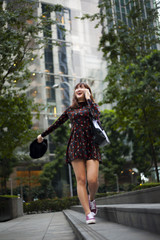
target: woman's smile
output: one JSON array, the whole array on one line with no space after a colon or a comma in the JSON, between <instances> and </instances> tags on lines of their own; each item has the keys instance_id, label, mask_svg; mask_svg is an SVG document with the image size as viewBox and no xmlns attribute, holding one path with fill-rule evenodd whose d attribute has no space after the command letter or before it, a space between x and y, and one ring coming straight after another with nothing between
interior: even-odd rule
<instances>
[{"instance_id":1,"label":"woman's smile","mask_svg":"<svg viewBox=\"0 0 160 240\"><path fill-rule=\"evenodd\" d=\"M81 96L83 93L84 92L77 92L77 95Z\"/></svg>"},{"instance_id":2,"label":"woman's smile","mask_svg":"<svg viewBox=\"0 0 160 240\"><path fill-rule=\"evenodd\" d=\"M78 98L83 98L84 96L84 90L80 89L76 89L75 92L77 98L80 99Z\"/></svg>"}]
</instances>

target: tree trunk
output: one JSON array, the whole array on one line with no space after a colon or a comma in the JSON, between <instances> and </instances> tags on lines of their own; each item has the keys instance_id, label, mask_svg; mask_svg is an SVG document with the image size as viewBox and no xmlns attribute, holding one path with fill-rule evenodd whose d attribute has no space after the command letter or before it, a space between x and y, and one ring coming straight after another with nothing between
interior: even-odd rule
<instances>
[{"instance_id":1,"label":"tree trunk","mask_svg":"<svg viewBox=\"0 0 160 240\"><path fill-rule=\"evenodd\" d=\"M156 173L157 181L158 183L159 181L159 174L158 170L157 161L156 155L153 144L151 143L152 157L154 164Z\"/></svg>"},{"instance_id":2,"label":"tree trunk","mask_svg":"<svg viewBox=\"0 0 160 240\"><path fill-rule=\"evenodd\" d=\"M153 144L153 142L150 131L147 129L149 141L150 143L152 154L152 160L153 160L156 172L157 182L159 182L159 175L157 163L157 159L155 151ZM143 110L144 118L146 123L146 127L148 122L147 115L145 109L141 109ZM146 128L144 125L144 130Z\"/></svg>"},{"instance_id":3,"label":"tree trunk","mask_svg":"<svg viewBox=\"0 0 160 240\"><path fill-rule=\"evenodd\" d=\"M2 195L8 194L7 193L7 180L4 175L1 179Z\"/></svg>"},{"instance_id":4,"label":"tree trunk","mask_svg":"<svg viewBox=\"0 0 160 240\"><path fill-rule=\"evenodd\" d=\"M31 170L29 168L28 172L29 176L29 192L28 197L29 203L32 199L31 192Z\"/></svg>"}]
</instances>

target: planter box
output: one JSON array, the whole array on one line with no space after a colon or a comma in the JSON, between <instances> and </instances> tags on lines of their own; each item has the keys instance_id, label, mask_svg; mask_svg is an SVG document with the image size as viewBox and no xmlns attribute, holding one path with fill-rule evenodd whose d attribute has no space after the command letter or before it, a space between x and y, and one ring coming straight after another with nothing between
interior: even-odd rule
<instances>
[{"instance_id":1,"label":"planter box","mask_svg":"<svg viewBox=\"0 0 160 240\"><path fill-rule=\"evenodd\" d=\"M0 222L5 221L22 216L23 214L23 203L21 198L14 198L0 197Z\"/></svg>"}]
</instances>

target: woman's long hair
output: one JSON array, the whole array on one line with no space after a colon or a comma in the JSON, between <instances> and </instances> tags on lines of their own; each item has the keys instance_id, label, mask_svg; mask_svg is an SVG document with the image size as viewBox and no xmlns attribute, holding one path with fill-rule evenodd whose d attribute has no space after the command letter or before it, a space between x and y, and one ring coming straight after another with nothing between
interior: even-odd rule
<instances>
[{"instance_id":1,"label":"woman's long hair","mask_svg":"<svg viewBox=\"0 0 160 240\"><path fill-rule=\"evenodd\" d=\"M73 96L71 108L78 108L79 106L78 100L75 94L75 90L80 87L84 87L84 88L88 89L91 95L90 97L93 102L95 102L93 97L92 92L88 84L82 82L80 83L79 83L75 86Z\"/></svg>"}]
</instances>

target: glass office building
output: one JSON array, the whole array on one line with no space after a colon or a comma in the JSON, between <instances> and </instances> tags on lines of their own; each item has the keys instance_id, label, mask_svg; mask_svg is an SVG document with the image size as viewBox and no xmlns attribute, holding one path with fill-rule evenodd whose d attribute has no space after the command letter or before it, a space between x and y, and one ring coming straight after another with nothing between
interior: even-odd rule
<instances>
[{"instance_id":1,"label":"glass office building","mask_svg":"<svg viewBox=\"0 0 160 240\"><path fill-rule=\"evenodd\" d=\"M122 21L123 22L131 28L133 27L132 20L126 16L131 12L131 11L135 5L139 6L142 12L142 15L141 15L143 19L147 19L148 15L147 17L148 12L147 14L148 9L151 9L155 7L156 1L156 0L120 0L112 0L113 7L112 10L113 15L114 19L114 20L118 22L118 20ZM159 45L153 45L152 49L159 49ZM158 23L156 23L151 21L151 25L153 26ZM151 36L154 38L155 38L155 36Z\"/></svg>"},{"instance_id":2,"label":"glass office building","mask_svg":"<svg viewBox=\"0 0 160 240\"><path fill-rule=\"evenodd\" d=\"M125 0L113 0L115 3L115 14L117 18L118 19L122 20L125 23L131 27L132 25L132 24L127 17L127 15L130 11L132 6L134 6L135 3L135 1ZM143 17L146 18L147 16L146 7L150 8L153 7L154 1L152 0L148 1L144 0L137 0L136 2L139 3L139 4L141 8L143 13Z\"/></svg>"}]
</instances>

